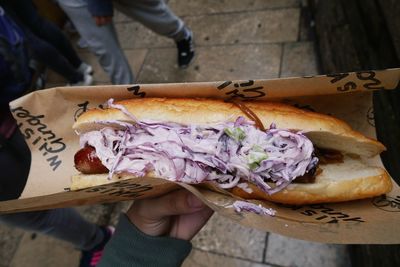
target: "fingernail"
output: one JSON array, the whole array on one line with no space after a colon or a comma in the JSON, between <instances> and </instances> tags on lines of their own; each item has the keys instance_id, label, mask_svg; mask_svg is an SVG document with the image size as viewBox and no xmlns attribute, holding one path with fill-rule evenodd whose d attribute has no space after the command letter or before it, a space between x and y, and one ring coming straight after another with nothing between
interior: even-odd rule
<instances>
[{"instance_id":1,"label":"fingernail","mask_svg":"<svg viewBox=\"0 0 400 267\"><path fill-rule=\"evenodd\" d=\"M187 199L189 207L193 208L197 208L204 207L204 203L194 195L193 194L189 194Z\"/></svg>"}]
</instances>

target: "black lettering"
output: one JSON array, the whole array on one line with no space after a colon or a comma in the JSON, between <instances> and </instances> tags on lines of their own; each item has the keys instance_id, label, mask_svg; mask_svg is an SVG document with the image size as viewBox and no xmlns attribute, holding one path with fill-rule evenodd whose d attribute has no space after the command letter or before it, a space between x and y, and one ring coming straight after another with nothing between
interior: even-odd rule
<instances>
[{"instance_id":1,"label":"black lettering","mask_svg":"<svg viewBox=\"0 0 400 267\"><path fill-rule=\"evenodd\" d=\"M319 204L314 204L309 206L311 207L311 208L320 210L323 214L324 213L330 214L330 212L334 212L334 209L326 207L326 206Z\"/></svg>"},{"instance_id":2,"label":"black lettering","mask_svg":"<svg viewBox=\"0 0 400 267\"><path fill-rule=\"evenodd\" d=\"M86 101L77 105L79 108L75 111L74 116L74 121L76 121L78 117L82 115L87 109L89 102L90 101Z\"/></svg>"},{"instance_id":3,"label":"black lettering","mask_svg":"<svg viewBox=\"0 0 400 267\"><path fill-rule=\"evenodd\" d=\"M332 217L330 221L326 222L329 223L337 223L340 222L336 219L338 218Z\"/></svg>"},{"instance_id":4,"label":"black lettering","mask_svg":"<svg viewBox=\"0 0 400 267\"><path fill-rule=\"evenodd\" d=\"M347 73L341 73L337 74L331 74L326 76L329 77L335 78L330 81L332 84L337 82L347 77L348 76L350 75Z\"/></svg>"},{"instance_id":5,"label":"black lettering","mask_svg":"<svg viewBox=\"0 0 400 267\"><path fill-rule=\"evenodd\" d=\"M386 89L382 86L377 86L380 85L381 85L381 81L379 80L375 77L376 73L372 71L367 71L363 72L357 72L356 74L358 79L364 81L373 81L369 83L366 83L362 86L366 89L371 90ZM367 76L364 76L365 75Z\"/></svg>"},{"instance_id":6,"label":"black lettering","mask_svg":"<svg viewBox=\"0 0 400 267\"><path fill-rule=\"evenodd\" d=\"M148 185L134 184L132 184L128 182L121 182L117 184L115 184L112 186L118 188L116 192L111 193L110 195L115 195L125 197L132 197L130 198L137 197L143 195L142 192L144 192L148 191L152 189L152 186Z\"/></svg>"},{"instance_id":7,"label":"black lettering","mask_svg":"<svg viewBox=\"0 0 400 267\"><path fill-rule=\"evenodd\" d=\"M109 194L109 195L116 196L120 196L124 193L121 191L117 190L115 191L114 191L110 193Z\"/></svg>"},{"instance_id":8,"label":"black lettering","mask_svg":"<svg viewBox=\"0 0 400 267\"><path fill-rule=\"evenodd\" d=\"M120 196L125 197L123 196L130 195L135 195L135 197L137 193L136 192L132 192L123 190L117 190L111 193L109 193L109 195Z\"/></svg>"},{"instance_id":9,"label":"black lettering","mask_svg":"<svg viewBox=\"0 0 400 267\"><path fill-rule=\"evenodd\" d=\"M261 85L260 87L250 88L249 88L242 90L247 93L248 92L256 93L256 95L254 96L248 96L245 98L257 98L262 97L266 95L266 93L262 91L263 87Z\"/></svg>"},{"instance_id":10,"label":"black lettering","mask_svg":"<svg viewBox=\"0 0 400 267\"><path fill-rule=\"evenodd\" d=\"M46 127L46 126L42 124L40 119L44 118L44 115L38 115L36 116L30 115L30 117L27 121L30 125L35 126L39 125L42 126Z\"/></svg>"},{"instance_id":11,"label":"black lettering","mask_svg":"<svg viewBox=\"0 0 400 267\"><path fill-rule=\"evenodd\" d=\"M38 137L34 140L32 144L35 145L41 140L41 136Z\"/></svg>"},{"instance_id":12,"label":"black lettering","mask_svg":"<svg viewBox=\"0 0 400 267\"><path fill-rule=\"evenodd\" d=\"M83 188L84 191L89 193L96 192L100 191L100 189L95 187L96 188L84 189Z\"/></svg>"},{"instance_id":13,"label":"black lettering","mask_svg":"<svg viewBox=\"0 0 400 267\"><path fill-rule=\"evenodd\" d=\"M227 95L231 95L233 94L232 98L233 97L240 97L245 98L246 96L242 94L240 94L238 89L237 89L230 91L225 94Z\"/></svg>"},{"instance_id":14,"label":"black lettering","mask_svg":"<svg viewBox=\"0 0 400 267\"><path fill-rule=\"evenodd\" d=\"M115 188L117 188L117 190L121 190L125 192L143 192L148 191L152 189L152 186L148 185L134 184L132 184L128 182L123 182L125 183L115 184L112 186Z\"/></svg>"},{"instance_id":15,"label":"black lettering","mask_svg":"<svg viewBox=\"0 0 400 267\"><path fill-rule=\"evenodd\" d=\"M137 184L132 184L126 181L121 181L116 183L115 183L111 186L118 188L125 187L131 185L135 186L136 187L141 186Z\"/></svg>"},{"instance_id":16,"label":"black lettering","mask_svg":"<svg viewBox=\"0 0 400 267\"><path fill-rule=\"evenodd\" d=\"M94 192L98 192L104 189L104 187L95 187L91 188L83 189L84 191L90 193Z\"/></svg>"},{"instance_id":17,"label":"black lettering","mask_svg":"<svg viewBox=\"0 0 400 267\"><path fill-rule=\"evenodd\" d=\"M378 207L384 207L389 206L391 205L391 201L389 200L384 196L380 196L379 198L374 199L373 204Z\"/></svg>"},{"instance_id":18,"label":"black lettering","mask_svg":"<svg viewBox=\"0 0 400 267\"><path fill-rule=\"evenodd\" d=\"M378 197L373 199L372 204L376 207L383 210L387 211L396 212L400 211L400 199L398 195L396 198L391 197L387 197L383 195L383 196Z\"/></svg>"},{"instance_id":19,"label":"black lettering","mask_svg":"<svg viewBox=\"0 0 400 267\"><path fill-rule=\"evenodd\" d=\"M357 85L353 82L349 81L351 82L347 82L342 88L341 86L337 87L337 91L344 92L351 90L353 90L357 88Z\"/></svg>"},{"instance_id":20,"label":"black lettering","mask_svg":"<svg viewBox=\"0 0 400 267\"><path fill-rule=\"evenodd\" d=\"M350 216L341 212L326 212L327 214L332 215L340 215L335 217L342 219L343 218L347 218Z\"/></svg>"},{"instance_id":21,"label":"black lettering","mask_svg":"<svg viewBox=\"0 0 400 267\"><path fill-rule=\"evenodd\" d=\"M47 161L51 163L49 164L51 168L52 166L53 170L54 171L61 165L62 161L58 159L58 157L56 154L55 156L48 158Z\"/></svg>"},{"instance_id":22,"label":"black lettering","mask_svg":"<svg viewBox=\"0 0 400 267\"><path fill-rule=\"evenodd\" d=\"M21 107L17 107L19 108L11 109L11 110L13 113L17 111L19 111L21 112L17 112L16 115L17 117L21 118L25 118L29 116L30 115L28 111Z\"/></svg>"},{"instance_id":23,"label":"black lettering","mask_svg":"<svg viewBox=\"0 0 400 267\"><path fill-rule=\"evenodd\" d=\"M235 89L225 93L227 94L225 95L231 95L232 98L237 97L245 99L252 99L262 97L266 95L265 92L262 91L263 87L257 87L255 88L251 88L243 89L243 93L240 92L239 89ZM253 95L243 94L244 93L250 93L248 92L255 93L257 94Z\"/></svg>"},{"instance_id":24,"label":"black lettering","mask_svg":"<svg viewBox=\"0 0 400 267\"><path fill-rule=\"evenodd\" d=\"M139 191L145 189L143 190L147 190L146 186L143 186L139 184L129 184L125 186L124 185L124 189L128 190Z\"/></svg>"},{"instance_id":25,"label":"black lettering","mask_svg":"<svg viewBox=\"0 0 400 267\"><path fill-rule=\"evenodd\" d=\"M34 130L29 128L26 128L24 131L24 138L26 139L30 139L30 137L34 134Z\"/></svg>"},{"instance_id":26,"label":"black lettering","mask_svg":"<svg viewBox=\"0 0 400 267\"><path fill-rule=\"evenodd\" d=\"M119 190L136 190L136 188L137 188L141 185L133 184L133 185L128 183L128 184L121 185L115 186L113 187L115 187Z\"/></svg>"},{"instance_id":27,"label":"black lettering","mask_svg":"<svg viewBox=\"0 0 400 267\"><path fill-rule=\"evenodd\" d=\"M55 145L59 145L59 148L58 149L50 148L47 150L46 151L53 153L57 153L62 151L66 148L66 144L63 142L62 141L63 139L62 138L58 138L58 139L51 141L50 144Z\"/></svg>"},{"instance_id":28,"label":"black lettering","mask_svg":"<svg viewBox=\"0 0 400 267\"><path fill-rule=\"evenodd\" d=\"M103 189L101 193L106 194L106 193L115 192L115 189L111 187L108 188L107 187L104 191Z\"/></svg>"},{"instance_id":29,"label":"black lettering","mask_svg":"<svg viewBox=\"0 0 400 267\"><path fill-rule=\"evenodd\" d=\"M150 186L143 186L138 188L134 191L137 192L145 192L150 190L153 188Z\"/></svg>"},{"instance_id":30,"label":"black lettering","mask_svg":"<svg viewBox=\"0 0 400 267\"><path fill-rule=\"evenodd\" d=\"M46 142L39 147L40 152L41 151L44 150L49 153L58 153L64 150L66 146L65 144L61 142L62 143L56 143L60 145L59 147L55 148L54 148L51 146L48 145L50 144ZM50 143L51 144L52 144L52 142Z\"/></svg>"},{"instance_id":31,"label":"black lettering","mask_svg":"<svg viewBox=\"0 0 400 267\"><path fill-rule=\"evenodd\" d=\"M254 84L254 80L250 80L247 82L240 83L240 86L243 87L252 86Z\"/></svg>"},{"instance_id":32,"label":"black lettering","mask_svg":"<svg viewBox=\"0 0 400 267\"><path fill-rule=\"evenodd\" d=\"M392 200L390 206L393 208L400 208L400 202L397 200Z\"/></svg>"},{"instance_id":33,"label":"black lettering","mask_svg":"<svg viewBox=\"0 0 400 267\"><path fill-rule=\"evenodd\" d=\"M216 88L220 90L221 90L225 88L231 84L232 84L232 81L226 81L224 82L220 85Z\"/></svg>"},{"instance_id":34,"label":"black lettering","mask_svg":"<svg viewBox=\"0 0 400 267\"><path fill-rule=\"evenodd\" d=\"M43 124L42 124L36 129L41 133L42 133L47 140L53 139L57 136L50 130L46 130L47 128L47 126Z\"/></svg>"},{"instance_id":35,"label":"black lettering","mask_svg":"<svg viewBox=\"0 0 400 267\"><path fill-rule=\"evenodd\" d=\"M129 87L126 89L130 92L133 92L133 95L138 96L142 98L145 97L146 93L144 92L140 92L140 86L138 85L134 85L136 86Z\"/></svg>"},{"instance_id":36,"label":"black lettering","mask_svg":"<svg viewBox=\"0 0 400 267\"><path fill-rule=\"evenodd\" d=\"M322 215L324 216L321 216L315 219L317 220L321 220L329 217L326 215Z\"/></svg>"},{"instance_id":37,"label":"black lettering","mask_svg":"<svg viewBox=\"0 0 400 267\"><path fill-rule=\"evenodd\" d=\"M316 214L319 213L313 210L306 210L300 213L307 216L311 216Z\"/></svg>"}]
</instances>

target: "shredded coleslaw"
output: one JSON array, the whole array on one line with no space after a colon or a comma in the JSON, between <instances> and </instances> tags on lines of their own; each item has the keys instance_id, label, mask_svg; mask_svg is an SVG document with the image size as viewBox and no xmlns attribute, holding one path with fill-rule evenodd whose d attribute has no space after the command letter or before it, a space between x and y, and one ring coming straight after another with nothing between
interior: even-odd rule
<instances>
[{"instance_id":1,"label":"shredded coleslaw","mask_svg":"<svg viewBox=\"0 0 400 267\"><path fill-rule=\"evenodd\" d=\"M303 175L317 166L318 159L314 154L314 148L312 142L301 132L279 129L273 124L265 132L254 127L254 123L242 117L238 117L235 122L225 122L206 126L194 125L183 125L175 123L139 120L122 105L114 104L111 99L108 103L109 107L117 108L135 122L134 124L117 121L109 121L108 123L119 124L121 129L106 127L100 130L93 131L82 134L79 141L82 147L89 145L94 147L99 158L103 164L109 171L109 175L127 172L137 176L143 176L150 171L154 171L157 176L173 181L196 184L206 181L213 181L221 187L227 189L232 188L243 182L251 182L268 194L272 194L281 190L291 183L295 178Z\"/></svg>"}]
</instances>

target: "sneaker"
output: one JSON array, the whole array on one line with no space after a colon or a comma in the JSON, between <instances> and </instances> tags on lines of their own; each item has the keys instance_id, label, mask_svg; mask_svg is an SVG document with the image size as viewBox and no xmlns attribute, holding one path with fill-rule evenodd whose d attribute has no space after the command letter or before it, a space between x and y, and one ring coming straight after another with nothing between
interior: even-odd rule
<instances>
[{"instance_id":1,"label":"sneaker","mask_svg":"<svg viewBox=\"0 0 400 267\"><path fill-rule=\"evenodd\" d=\"M83 80L76 83L71 83L67 85L69 86L89 86L93 84L93 76L89 74L85 74L87 75L83 75Z\"/></svg>"},{"instance_id":2,"label":"sneaker","mask_svg":"<svg viewBox=\"0 0 400 267\"><path fill-rule=\"evenodd\" d=\"M78 47L82 49L84 49L89 48L89 44L88 43L84 38L80 37L76 44L77 44ZM83 62L82 64L84 64Z\"/></svg>"},{"instance_id":3,"label":"sneaker","mask_svg":"<svg viewBox=\"0 0 400 267\"><path fill-rule=\"evenodd\" d=\"M92 249L87 251L82 251L82 254L79 267L94 267L99 263L102 256L103 252L105 246L112 236L114 232L115 228L111 226L107 226L109 227L101 227L101 231L102 230L104 234L104 238L102 242Z\"/></svg>"},{"instance_id":4,"label":"sneaker","mask_svg":"<svg viewBox=\"0 0 400 267\"><path fill-rule=\"evenodd\" d=\"M84 62L83 61L77 69L77 71L83 74L84 75L93 75L94 72L92 66Z\"/></svg>"},{"instance_id":5,"label":"sneaker","mask_svg":"<svg viewBox=\"0 0 400 267\"><path fill-rule=\"evenodd\" d=\"M191 62L193 60L194 56L193 35L194 34L190 33L189 37L177 42L176 43L178 51L178 66L181 68L187 68Z\"/></svg>"}]
</instances>

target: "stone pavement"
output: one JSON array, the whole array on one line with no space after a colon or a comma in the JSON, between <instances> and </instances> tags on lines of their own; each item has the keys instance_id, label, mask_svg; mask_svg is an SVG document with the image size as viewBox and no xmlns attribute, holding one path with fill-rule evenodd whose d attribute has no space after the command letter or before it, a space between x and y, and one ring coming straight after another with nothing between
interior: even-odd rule
<instances>
[{"instance_id":1,"label":"stone pavement","mask_svg":"<svg viewBox=\"0 0 400 267\"><path fill-rule=\"evenodd\" d=\"M170 7L193 29L195 40L197 57L187 70L178 70L176 62L176 50L172 41L156 35L117 11L114 18L121 44L139 82L146 83L272 78L293 76L312 75L318 73L314 45L305 15L305 4L297 0L169 0ZM224 267L237 266L251 267L284 266L350 266L349 259L345 246L314 243L293 239L274 234L246 228L215 214L210 221L193 240L194 249L183 266L187 267L214 266ZM0 225L0 267L5 266L21 267L76 266L79 259L79 252L66 243L33 233L26 232ZM80 207L79 211L88 219L99 224L115 224L119 213L128 207L130 203L118 203ZM94 56L88 50L78 49L81 57L95 67L95 84L110 84L108 77L100 68ZM65 81L58 75L50 72L48 86L64 85Z\"/></svg>"}]
</instances>

